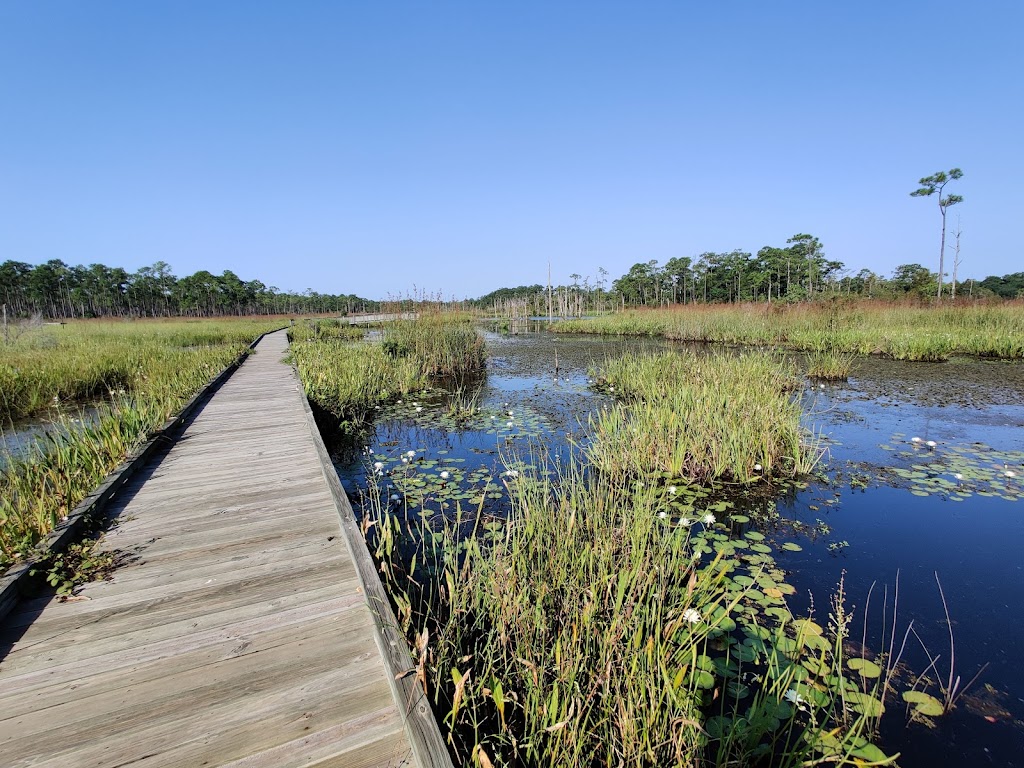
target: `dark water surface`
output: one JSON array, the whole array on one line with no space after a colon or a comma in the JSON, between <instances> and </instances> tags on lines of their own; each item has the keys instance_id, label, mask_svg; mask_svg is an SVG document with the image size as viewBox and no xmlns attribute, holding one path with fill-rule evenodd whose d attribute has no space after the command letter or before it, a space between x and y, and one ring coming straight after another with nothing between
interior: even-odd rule
<instances>
[{"instance_id":1,"label":"dark water surface","mask_svg":"<svg viewBox=\"0 0 1024 768\"><path fill-rule=\"evenodd\" d=\"M818 469L821 476L807 487L746 511L774 542L796 541L803 549L797 553L776 548L775 558L798 591L789 601L796 614L813 607L819 624L827 622L829 599L842 577L849 605L857 613L850 633L859 644L869 591L874 583L866 627L868 648L880 649L882 626L891 624L893 587L899 574L898 636L911 621L921 641L911 635L904 658L912 672L923 672L930 664L921 644L937 659L935 678L949 675L949 635L935 574L941 579L955 635L955 671L964 686L985 663L989 665L951 713L930 725L908 723L900 707L891 702L880 745L887 753L902 752L899 764L907 768L942 765L1024 766L1024 633L1018 609L1024 610L1024 390L1024 365L964 359L941 363L906 363L865 357L857 361L849 383L809 386L801 393L808 426L821 435L829 449ZM460 394L473 396L480 412L461 427L443 417L449 396L438 392L382 409L366 445L374 455L336 454L336 463L346 488L356 500L370 458L419 479L422 494L460 482L473 488L462 503L484 502L486 509L500 515L502 499L497 479L509 464L545 450L565 457L570 442L585 442L587 415L609 401L588 389L587 369L626 351L683 347L658 340L613 340L526 332L509 336L486 334L490 356L487 376ZM416 451L412 465L398 464L400 454ZM441 471L449 472L450 480L438 481Z\"/></svg>"}]
</instances>

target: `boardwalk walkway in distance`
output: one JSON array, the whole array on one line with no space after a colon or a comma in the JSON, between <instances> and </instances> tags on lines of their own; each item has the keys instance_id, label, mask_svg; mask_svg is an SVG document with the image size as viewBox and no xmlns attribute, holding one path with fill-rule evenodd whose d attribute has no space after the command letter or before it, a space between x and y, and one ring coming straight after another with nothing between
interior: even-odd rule
<instances>
[{"instance_id":1,"label":"boardwalk walkway in distance","mask_svg":"<svg viewBox=\"0 0 1024 768\"><path fill-rule=\"evenodd\" d=\"M404 702L396 702L392 677L379 649L374 623L308 423L302 392L291 368L281 362L288 345L283 331L264 338L254 353L209 401L175 445L132 480L112 503L120 522L103 544L136 555L138 560L117 570L112 581L87 585L80 600L62 603L45 599L23 601L0 625L0 763L4 766L268 766L420 766L445 764L449 758L424 759L407 734Z\"/></svg>"}]
</instances>

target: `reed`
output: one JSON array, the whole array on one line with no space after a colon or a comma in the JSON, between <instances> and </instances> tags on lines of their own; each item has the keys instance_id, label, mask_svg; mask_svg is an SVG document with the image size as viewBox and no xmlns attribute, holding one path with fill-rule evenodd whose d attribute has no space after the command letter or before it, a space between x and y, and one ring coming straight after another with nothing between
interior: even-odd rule
<instances>
[{"instance_id":1,"label":"reed","mask_svg":"<svg viewBox=\"0 0 1024 768\"><path fill-rule=\"evenodd\" d=\"M417 361L426 376L463 376L481 371L485 368L486 353L483 339L473 326L469 318L461 315L449 315L441 311L419 312L415 319L399 320L386 325L383 332L383 350L396 359L411 358Z\"/></svg>"},{"instance_id":2,"label":"reed","mask_svg":"<svg viewBox=\"0 0 1024 768\"><path fill-rule=\"evenodd\" d=\"M796 384L795 371L771 354L749 352L738 355L664 352L659 354L629 355L610 361L597 373L597 386L615 396L617 403L601 410L589 420L594 438L588 454L592 462L601 472L632 477L648 477L657 473L672 479L703 483L714 481L749 483L773 476L793 476L810 472L820 455L816 442L801 426L801 405L790 393Z\"/></svg>"},{"instance_id":3,"label":"reed","mask_svg":"<svg viewBox=\"0 0 1024 768\"><path fill-rule=\"evenodd\" d=\"M367 421L378 406L388 401L425 388L434 376L467 376L481 371L485 364L484 341L466 318L437 311L421 313L416 319L396 321L385 326L381 343L344 341L345 336L313 331L293 329L291 356L309 399L323 409L333 414L347 431L355 430Z\"/></svg>"},{"instance_id":4,"label":"reed","mask_svg":"<svg viewBox=\"0 0 1024 768\"><path fill-rule=\"evenodd\" d=\"M380 344L319 339L294 342L291 346L291 360L296 366L307 397L321 408L331 413L344 425L355 429L367 420L376 406L414 391L422 390L429 382L417 360L410 358L397 358L386 353Z\"/></svg>"},{"instance_id":5,"label":"reed","mask_svg":"<svg viewBox=\"0 0 1024 768\"><path fill-rule=\"evenodd\" d=\"M881 704L847 676L843 653L847 622L843 613L830 629L791 615L781 598L786 585L760 539L735 538L714 520L695 521L663 514L663 492L650 484L621 483L604 474L588 476L579 462L542 471L505 474L512 507L507 521L491 520L460 510L450 519L423 508L395 507L373 471L363 506L363 528L420 665L419 674L433 701L460 765L575 766L746 765L771 757L777 766L883 764L892 762L869 741Z\"/></svg>"},{"instance_id":6,"label":"reed","mask_svg":"<svg viewBox=\"0 0 1024 768\"><path fill-rule=\"evenodd\" d=\"M823 348L831 335L837 351L852 354L879 354L902 360L937 361L959 354L1008 359L1024 359L1024 314L1021 300L995 304L973 303L936 307L870 301L836 300L798 305L754 304L730 305L693 305L660 309L638 309L590 319L564 321L551 326L552 332L655 336L684 341L777 346L810 351ZM838 316L837 327L833 329L832 318Z\"/></svg>"},{"instance_id":7,"label":"reed","mask_svg":"<svg viewBox=\"0 0 1024 768\"><path fill-rule=\"evenodd\" d=\"M361 327L352 325L335 318L306 319L288 329L288 338L290 343L294 343L312 340L327 339L333 339L351 341L361 340L365 335L365 330Z\"/></svg>"}]
</instances>

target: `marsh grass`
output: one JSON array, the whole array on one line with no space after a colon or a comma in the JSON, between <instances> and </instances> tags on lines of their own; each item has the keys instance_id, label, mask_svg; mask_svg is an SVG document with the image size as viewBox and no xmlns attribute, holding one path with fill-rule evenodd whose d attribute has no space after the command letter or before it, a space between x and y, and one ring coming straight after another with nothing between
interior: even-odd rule
<instances>
[{"instance_id":1,"label":"marsh grass","mask_svg":"<svg viewBox=\"0 0 1024 768\"><path fill-rule=\"evenodd\" d=\"M597 388L612 394L619 402L595 414L589 423L594 437L588 453L591 462L604 473L644 478L655 474L701 483L716 481L747 483L773 476L794 476L810 472L820 456L815 440L801 426L801 405L790 393L797 385L795 371L775 356L753 351L737 355L718 353L703 356L690 352L667 352L627 356L608 361L596 375Z\"/></svg>"},{"instance_id":2,"label":"marsh grass","mask_svg":"<svg viewBox=\"0 0 1024 768\"><path fill-rule=\"evenodd\" d=\"M506 479L512 507L507 520L487 519L461 508L453 517L389 501L383 478L370 471L361 522L419 666L419 675L434 703L458 765L510 766L801 765L891 763L870 741L882 705L844 669L845 613L823 628L808 619L795 619L784 604L786 586L762 538L737 536L713 521L695 522L663 514L663 493L650 484L614 483L608 475L587 475L576 461L543 471L523 471Z\"/></svg>"},{"instance_id":3,"label":"marsh grass","mask_svg":"<svg viewBox=\"0 0 1024 768\"><path fill-rule=\"evenodd\" d=\"M346 432L358 431L380 405L429 386L432 377L444 376L458 379L472 376L483 370L486 360L483 339L466 317L436 311L421 312L417 318L386 323L382 331L383 340L379 343L346 341L347 335L296 326L292 331L291 359L296 366L307 397L319 407L333 414Z\"/></svg>"},{"instance_id":4,"label":"marsh grass","mask_svg":"<svg viewBox=\"0 0 1024 768\"><path fill-rule=\"evenodd\" d=\"M35 439L28 450L5 456L0 463L0 568L20 559L137 447L222 369L247 351L247 345L261 333L274 328L278 322L209 321L196 324L181 322L94 323L72 324L51 333L69 335L55 339L50 333L26 341L23 335L17 348L0 349L0 353L17 380L29 383L6 400L9 405L31 412L35 399L48 397L62 403L85 394L105 395L93 418L84 422L72 417L73 410L58 417L53 427ZM24 392L36 393L22 400Z\"/></svg>"},{"instance_id":5,"label":"marsh grass","mask_svg":"<svg viewBox=\"0 0 1024 768\"><path fill-rule=\"evenodd\" d=\"M309 339L291 344L291 360L296 366L307 397L321 408L333 414L341 423L351 429L356 429L366 421L378 405L425 387L429 381L414 358L397 358L385 352L380 344L361 342L347 342L330 339Z\"/></svg>"},{"instance_id":6,"label":"marsh grass","mask_svg":"<svg viewBox=\"0 0 1024 768\"><path fill-rule=\"evenodd\" d=\"M7 424L46 413L59 405L68 406L90 399L107 397L112 393L144 393L161 382L176 369L190 366L196 350L232 348L235 355L261 333L282 326L281 321L242 320L165 321L92 321L72 322L62 326L43 326L21 335L9 344L0 344L0 423Z\"/></svg>"},{"instance_id":7,"label":"marsh grass","mask_svg":"<svg viewBox=\"0 0 1024 768\"><path fill-rule=\"evenodd\" d=\"M878 354L902 360L935 361L957 354L1010 359L1024 359L1024 308L1021 301L928 307L872 301L838 300L794 305L743 304L739 305L695 305L662 309L630 310L598 318L558 322L551 327L553 332L653 336L684 341L776 346L807 351L822 349L829 341L837 351L853 355Z\"/></svg>"},{"instance_id":8,"label":"marsh grass","mask_svg":"<svg viewBox=\"0 0 1024 768\"><path fill-rule=\"evenodd\" d=\"M416 319L400 320L387 324L383 330L383 350L396 359L413 358L426 376L461 377L482 371L485 367L486 355L484 341L467 316L425 310L418 313Z\"/></svg>"},{"instance_id":9,"label":"marsh grass","mask_svg":"<svg viewBox=\"0 0 1024 768\"><path fill-rule=\"evenodd\" d=\"M314 340L325 340L330 339L350 341L357 341L363 339L365 335L365 329L361 327L352 325L345 321L335 318L304 319L288 329L288 340L292 343Z\"/></svg>"}]
</instances>

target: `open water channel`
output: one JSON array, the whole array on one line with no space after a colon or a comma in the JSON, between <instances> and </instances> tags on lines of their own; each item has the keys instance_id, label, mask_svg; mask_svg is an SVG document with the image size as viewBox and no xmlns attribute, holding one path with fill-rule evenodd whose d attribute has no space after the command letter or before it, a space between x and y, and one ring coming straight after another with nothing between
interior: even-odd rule
<instances>
[{"instance_id":1,"label":"open water channel","mask_svg":"<svg viewBox=\"0 0 1024 768\"><path fill-rule=\"evenodd\" d=\"M824 624L830 596L843 578L849 606L856 611L853 635L860 639L865 606L873 586L867 624L868 646L879 643L882 623L891 623L893 588L899 576L898 633L912 621L920 640L911 635L904 658L910 671L921 673L930 664L922 643L937 661L931 678L949 675L949 631L935 575L941 579L955 637L955 671L963 685L985 667L951 713L925 723L909 721L899 703L890 703L879 744L887 753L902 752L899 764L907 768L941 765L1024 766L1024 490L1024 364L958 358L944 363L908 363L876 358L859 358L848 383L822 385L808 381L801 394L807 427L820 435L827 450L815 476L804 488L791 489L740 510L775 544L776 560L798 591L788 599L795 614L813 608ZM337 452L336 465L349 494L358 502L370 458L395 458L411 450L428 492L442 471L450 473L445 488L462 482L464 504L486 495L489 509L501 514L501 488L487 484L512 462L543 451L566 456L572 443L585 443L587 416L610 401L589 388L588 370L610 357L643 349L680 348L664 341L567 336L534 331L512 335L486 333L489 355L487 375L459 395L474 399L479 415L463 423L447 416L451 393L438 392L382 408L360 451ZM782 548L787 541L799 544L799 552Z\"/></svg>"}]
</instances>

